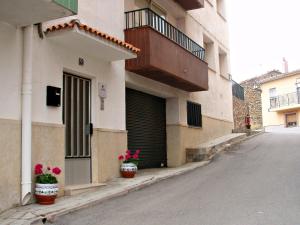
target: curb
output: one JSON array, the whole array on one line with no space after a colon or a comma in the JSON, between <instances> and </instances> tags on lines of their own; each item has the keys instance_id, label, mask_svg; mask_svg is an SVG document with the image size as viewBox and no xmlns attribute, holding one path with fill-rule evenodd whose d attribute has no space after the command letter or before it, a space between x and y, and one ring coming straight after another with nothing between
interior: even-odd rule
<instances>
[{"instance_id":1,"label":"curb","mask_svg":"<svg viewBox=\"0 0 300 225\"><path fill-rule=\"evenodd\" d=\"M27 220L24 224L20 221L16 221L11 224L17 224L30 225L28 224L37 225L42 225L48 223L54 223L57 218L58 217L83 209L94 206L108 200L122 196L124 196L132 192L143 189L161 181L182 175L195 170L199 168L203 167L209 164L213 161L214 157L222 152L229 151L234 147L239 144L246 141L251 139L266 132L260 132L253 135L249 136L237 141L225 145L221 148L213 155L206 161L198 162L198 164L189 166L178 171L170 172L170 174L153 176L145 180L140 183L132 185L133 186L124 187L124 189L121 188L113 193L109 194L106 196L88 202L84 202L81 204L74 206L70 208L59 209L48 214L42 215L38 215L30 220Z\"/></svg>"},{"instance_id":2,"label":"curb","mask_svg":"<svg viewBox=\"0 0 300 225\"><path fill-rule=\"evenodd\" d=\"M184 169L181 171L174 172L173 174L163 175L159 175L155 179L155 176L152 177L140 183L141 184L134 185L123 190L121 190L99 199L97 199L91 202L87 202L72 208L61 210L56 211L43 216L39 216L35 218L28 222L33 225L41 225L47 223L45 222L54 223L56 219L56 218L67 214L73 212L90 207L91 207L103 202L117 197L124 196L132 192L143 189L161 181L182 175L195 170L196 169L203 167L209 164L212 161L204 161L200 163L199 164L199 165L192 166L189 168Z\"/></svg>"},{"instance_id":3,"label":"curb","mask_svg":"<svg viewBox=\"0 0 300 225\"><path fill-rule=\"evenodd\" d=\"M247 141L257 136L265 133L266 132L263 131L259 132L255 134L248 136L247 136L244 138L236 141L229 144L226 144L221 148L213 155L209 157L209 159L210 161L214 159L215 156L223 152L230 151L235 147L243 142Z\"/></svg>"}]
</instances>

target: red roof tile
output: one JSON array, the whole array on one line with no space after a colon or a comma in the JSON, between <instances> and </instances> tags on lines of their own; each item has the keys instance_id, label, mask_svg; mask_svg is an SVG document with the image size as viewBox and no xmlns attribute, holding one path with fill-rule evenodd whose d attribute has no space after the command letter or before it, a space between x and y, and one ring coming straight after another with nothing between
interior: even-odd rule
<instances>
[{"instance_id":1,"label":"red roof tile","mask_svg":"<svg viewBox=\"0 0 300 225\"><path fill-rule=\"evenodd\" d=\"M102 38L112 42L129 50L133 52L133 53L137 53L140 52L140 49L135 47L132 45L107 34L97 30L84 24L82 24L77 20L72 20L71 22L62 24L54 25L46 29L45 33L53 32L61 30L69 29L73 29L76 25L79 30L84 30L84 31L97 36L100 38Z\"/></svg>"}]
</instances>

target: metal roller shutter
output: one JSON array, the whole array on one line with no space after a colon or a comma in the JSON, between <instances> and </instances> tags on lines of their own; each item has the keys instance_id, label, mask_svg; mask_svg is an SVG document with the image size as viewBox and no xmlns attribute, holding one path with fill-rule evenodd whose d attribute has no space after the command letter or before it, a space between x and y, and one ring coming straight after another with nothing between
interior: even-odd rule
<instances>
[{"instance_id":1,"label":"metal roller shutter","mask_svg":"<svg viewBox=\"0 0 300 225\"><path fill-rule=\"evenodd\" d=\"M156 168L164 166L167 166L166 141L166 104L165 99L127 88L126 91L126 124L128 132L128 148L131 150L141 149L139 168Z\"/></svg>"}]
</instances>

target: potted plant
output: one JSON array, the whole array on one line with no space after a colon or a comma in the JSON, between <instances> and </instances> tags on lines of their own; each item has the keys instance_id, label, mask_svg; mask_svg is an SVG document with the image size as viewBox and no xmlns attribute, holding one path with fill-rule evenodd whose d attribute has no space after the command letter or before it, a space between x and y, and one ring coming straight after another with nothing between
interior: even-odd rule
<instances>
[{"instance_id":1,"label":"potted plant","mask_svg":"<svg viewBox=\"0 0 300 225\"><path fill-rule=\"evenodd\" d=\"M125 155L123 155L123 154L118 157L121 162L122 160L122 163L120 169L122 177L127 178L133 178L135 175L137 171L137 166L138 166L140 150L137 150L132 154L130 150L127 150Z\"/></svg>"},{"instance_id":2,"label":"potted plant","mask_svg":"<svg viewBox=\"0 0 300 225\"><path fill-rule=\"evenodd\" d=\"M36 164L35 167L36 182L35 195L38 204L47 205L54 204L59 189L58 186L58 182L56 176L60 174L62 170L58 167L54 167L52 168L48 166L48 167L44 169L42 164Z\"/></svg>"}]
</instances>

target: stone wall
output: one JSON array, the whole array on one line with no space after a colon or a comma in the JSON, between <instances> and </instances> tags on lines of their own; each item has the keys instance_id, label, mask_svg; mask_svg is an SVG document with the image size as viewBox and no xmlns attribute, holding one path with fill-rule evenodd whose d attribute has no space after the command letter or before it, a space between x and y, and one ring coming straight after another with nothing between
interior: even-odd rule
<instances>
[{"instance_id":1,"label":"stone wall","mask_svg":"<svg viewBox=\"0 0 300 225\"><path fill-rule=\"evenodd\" d=\"M262 120L262 110L261 95L261 91L259 83L254 79L240 84L243 86L245 91L245 101L248 106L249 110L249 114L251 118L251 128L254 129L258 129L262 128L263 125Z\"/></svg>"},{"instance_id":2,"label":"stone wall","mask_svg":"<svg viewBox=\"0 0 300 225\"><path fill-rule=\"evenodd\" d=\"M248 105L246 102L246 101L240 99L234 96L233 97L233 109L234 127L234 131L238 132L241 131L245 129L245 118L248 112Z\"/></svg>"}]
</instances>

